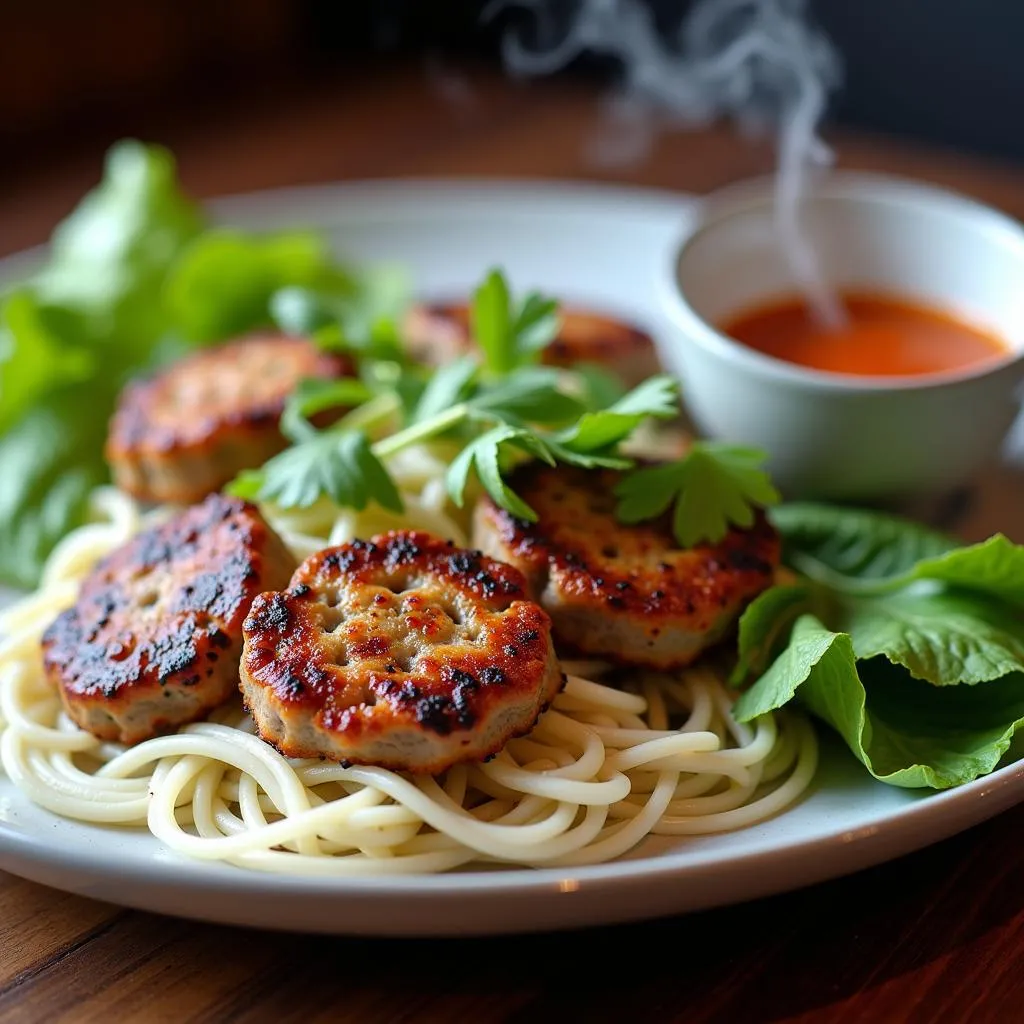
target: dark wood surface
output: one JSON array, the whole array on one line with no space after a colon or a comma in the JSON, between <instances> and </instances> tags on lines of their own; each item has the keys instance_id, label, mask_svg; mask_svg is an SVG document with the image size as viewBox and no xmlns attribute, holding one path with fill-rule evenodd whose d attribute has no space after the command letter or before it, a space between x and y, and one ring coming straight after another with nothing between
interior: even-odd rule
<instances>
[{"instance_id":1,"label":"dark wood surface","mask_svg":"<svg viewBox=\"0 0 1024 1024\"><path fill-rule=\"evenodd\" d=\"M931 848L846 879L734 908L616 928L504 939L393 941L312 937L231 929L128 911L49 890L0 873L0 1021L328 1021L362 1024L408 1021L649 1021L1024 1021L1024 875L1019 866L1024 807ZM298 183L350 178L457 174L602 179L702 192L772 168L771 147L743 141L726 128L664 137L642 166L596 169L585 158L585 143L601 117L597 96L580 86L512 85L479 75L438 85L437 76L414 69L288 93L255 109L206 108L164 123L151 135L176 149L188 188L204 196ZM840 166L886 170L948 184L1024 217L1024 169L996 166L952 153L922 151L891 140L844 136L835 138ZM78 149L7 183L0 195L0 252L40 242L97 174L98 145ZM1021 487L1012 495L991 487L973 509L971 534L1003 527Z\"/></svg>"}]
</instances>

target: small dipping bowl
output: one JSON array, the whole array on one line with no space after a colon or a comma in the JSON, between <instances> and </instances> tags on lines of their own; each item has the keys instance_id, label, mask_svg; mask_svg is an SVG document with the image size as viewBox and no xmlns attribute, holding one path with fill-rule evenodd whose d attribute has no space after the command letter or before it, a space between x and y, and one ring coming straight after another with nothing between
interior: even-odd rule
<instances>
[{"instance_id":1,"label":"small dipping bowl","mask_svg":"<svg viewBox=\"0 0 1024 1024\"><path fill-rule=\"evenodd\" d=\"M763 354L729 337L717 326L744 312L800 293L778 240L771 180L743 183L707 198L700 221L676 249L666 282L668 314L675 331L664 339L663 359L682 378L685 404L697 430L706 437L758 447L768 452L770 474L787 498L884 502L944 494L970 482L982 467L996 459L1020 408L1020 385L1024 371L1024 228L1014 219L970 199L938 188L888 176L835 172L801 201L801 227L828 284L837 291L876 294L940 309L1001 339L1007 354L957 371L906 377L853 376L810 369Z\"/></svg>"}]
</instances>

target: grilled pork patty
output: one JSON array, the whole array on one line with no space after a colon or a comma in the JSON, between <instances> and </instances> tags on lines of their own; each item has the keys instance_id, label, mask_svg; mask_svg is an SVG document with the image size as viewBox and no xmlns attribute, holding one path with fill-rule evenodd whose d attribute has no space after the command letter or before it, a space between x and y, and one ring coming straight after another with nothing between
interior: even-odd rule
<instances>
[{"instance_id":1,"label":"grilled pork patty","mask_svg":"<svg viewBox=\"0 0 1024 1024\"><path fill-rule=\"evenodd\" d=\"M286 754L435 774L458 762L482 759L500 750L509 738L528 732L564 682L552 643L549 616L527 597L523 578L517 570L422 532L396 531L322 551L301 564L285 591L260 595L246 620L241 675L243 696L262 737Z\"/></svg>"},{"instance_id":2,"label":"grilled pork patty","mask_svg":"<svg viewBox=\"0 0 1024 1024\"><path fill-rule=\"evenodd\" d=\"M278 426L285 400L302 378L336 378L353 372L348 358L324 353L307 339L258 333L214 348L198 351L148 379L129 384L122 393L110 427L105 453L118 487L142 501L189 504L222 487L244 469L259 466L288 445Z\"/></svg>"},{"instance_id":3,"label":"grilled pork patty","mask_svg":"<svg viewBox=\"0 0 1024 1024\"><path fill-rule=\"evenodd\" d=\"M256 509L242 500L214 495L163 524L144 531L101 560L83 584L76 604L58 616L45 633L42 642L45 672L58 689L66 711L77 724L98 737L132 744L200 718L238 692L238 665L242 647L242 624L254 598L265 589L285 586L296 562Z\"/></svg>"},{"instance_id":4,"label":"grilled pork patty","mask_svg":"<svg viewBox=\"0 0 1024 1024\"><path fill-rule=\"evenodd\" d=\"M538 513L537 523L522 521L484 497L475 509L473 542L491 556L517 567L527 579L531 594L551 615L557 640L579 651L621 662L663 669L687 665L727 634L748 602L771 584L781 551L776 533L762 516L750 530L732 529L721 542L682 550L673 539L669 517L635 525L620 524L615 516L617 473L537 464L527 465L514 474L509 484Z\"/></svg>"}]
</instances>

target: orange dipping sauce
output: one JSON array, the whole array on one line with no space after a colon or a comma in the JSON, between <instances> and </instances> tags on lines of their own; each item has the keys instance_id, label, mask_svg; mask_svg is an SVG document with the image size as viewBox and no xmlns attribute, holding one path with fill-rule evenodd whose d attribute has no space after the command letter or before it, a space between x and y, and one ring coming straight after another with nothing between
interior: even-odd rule
<instances>
[{"instance_id":1,"label":"orange dipping sauce","mask_svg":"<svg viewBox=\"0 0 1024 1024\"><path fill-rule=\"evenodd\" d=\"M841 296L850 322L845 327L832 331L824 329L813 319L802 298L791 298L751 309L718 326L724 333L751 348L778 359L817 370L840 374L877 377L930 375L961 370L1005 357L1010 351L1003 341L941 310L894 298L854 293Z\"/></svg>"}]
</instances>

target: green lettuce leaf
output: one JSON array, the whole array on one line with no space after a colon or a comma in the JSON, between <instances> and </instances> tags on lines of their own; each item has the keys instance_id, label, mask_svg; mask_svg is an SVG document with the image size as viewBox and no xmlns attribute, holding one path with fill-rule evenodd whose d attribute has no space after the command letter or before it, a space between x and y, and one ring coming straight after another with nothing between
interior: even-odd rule
<instances>
[{"instance_id":1,"label":"green lettuce leaf","mask_svg":"<svg viewBox=\"0 0 1024 1024\"><path fill-rule=\"evenodd\" d=\"M931 580L961 589L991 596L1019 607L1024 606L1024 546L1014 544L1001 534L996 534L981 543L949 551L938 556L923 559L900 576L887 580L889 590L922 580Z\"/></svg>"},{"instance_id":2,"label":"green lettuce leaf","mask_svg":"<svg viewBox=\"0 0 1024 1024\"><path fill-rule=\"evenodd\" d=\"M794 584L774 586L760 594L746 609L740 620L738 634L738 659L732 678L733 685L740 685L752 675L762 672L789 642L791 629L797 618L811 607L813 592L809 583L799 582Z\"/></svg>"},{"instance_id":3,"label":"green lettuce leaf","mask_svg":"<svg viewBox=\"0 0 1024 1024\"><path fill-rule=\"evenodd\" d=\"M765 674L737 700L733 713L744 722L784 705L796 696L814 714L831 725L876 779L899 787L940 789L957 786L994 770L1024 722L1024 676L1016 672L980 687L933 687L879 658L858 664L849 635L831 631L812 615L803 615L795 622L790 644Z\"/></svg>"},{"instance_id":4,"label":"green lettuce leaf","mask_svg":"<svg viewBox=\"0 0 1024 1024\"><path fill-rule=\"evenodd\" d=\"M89 492L108 478L102 451L107 424L106 414L113 401L112 391L89 384L80 384L54 390L37 403L0 437L0 565L0 582L21 587L35 586L44 563L56 542L86 518Z\"/></svg>"},{"instance_id":5,"label":"green lettuce leaf","mask_svg":"<svg viewBox=\"0 0 1024 1024\"><path fill-rule=\"evenodd\" d=\"M22 586L34 586L46 556L60 537L84 520L89 489L107 477L102 451L116 386L164 352L169 325L162 298L167 273L180 254L204 227L200 209L177 188L173 157L164 149L129 140L116 145L108 152L103 179L55 230L46 263L30 278L7 292L0 305L0 536L0 580Z\"/></svg>"},{"instance_id":6,"label":"green lettuce leaf","mask_svg":"<svg viewBox=\"0 0 1024 1024\"><path fill-rule=\"evenodd\" d=\"M773 588L756 599L742 616L739 632L739 661L732 681L737 685L764 671L737 702L736 713L745 720L795 699L834 727L877 778L903 786L945 787L962 783L994 769L1024 718L1024 549L999 534L980 544L957 547L951 539L898 518L869 512L802 505L778 507L771 513L784 536L788 564L807 574L793 585Z\"/></svg>"},{"instance_id":7,"label":"green lettuce leaf","mask_svg":"<svg viewBox=\"0 0 1024 1024\"><path fill-rule=\"evenodd\" d=\"M187 244L205 227L199 207L182 193L177 184L173 156L163 148L128 140L113 146L107 155L103 180L56 229L52 238L48 262L30 283L43 303L77 311L88 319L91 344L107 349L117 349L126 363L145 362L149 349L168 328L161 298L166 273Z\"/></svg>"},{"instance_id":8,"label":"green lettuce leaf","mask_svg":"<svg viewBox=\"0 0 1024 1024\"><path fill-rule=\"evenodd\" d=\"M905 668L912 676L938 686L983 683L1024 669L1024 621L1015 610L985 595L946 589L926 593L913 588L874 598L858 598L835 604L826 619L831 626L851 635L857 659L884 658Z\"/></svg>"},{"instance_id":9,"label":"green lettuce leaf","mask_svg":"<svg viewBox=\"0 0 1024 1024\"><path fill-rule=\"evenodd\" d=\"M0 435L9 428L38 400L51 390L88 377L95 370L95 356L83 342L80 321L57 307L45 307L29 287L21 287L8 294L0 308Z\"/></svg>"},{"instance_id":10,"label":"green lettuce leaf","mask_svg":"<svg viewBox=\"0 0 1024 1024\"><path fill-rule=\"evenodd\" d=\"M958 547L959 543L950 537L908 520L878 512L811 503L785 503L771 510L769 517L784 539L786 562L812 578L827 578L831 583L839 576L864 581L885 580L899 576L924 559L939 556Z\"/></svg>"},{"instance_id":11,"label":"green lettuce leaf","mask_svg":"<svg viewBox=\"0 0 1024 1024\"><path fill-rule=\"evenodd\" d=\"M192 243L177 262L166 283L164 296L170 323L192 342L206 343L237 335L249 330L272 325L271 299L279 290L290 287L327 287L348 284L322 237L316 233L299 231L264 235L249 235L225 229L208 231Z\"/></svg>"},{"instance_id":12,"label":"green lettuce leaf","mask_svg":"<svg viewBox=\"0 0 1024 1024\"><path fill-rule=\"evenodd\" d=\"M36 583L43 561L57 539L82 521L88 487L107 477L101 453L117 388L129 378L183 352L187 344L212 342L271 322L270 297L286 286L341 287L347 279L318 235L298 231L254 238L223 230L207 231L203 212L179 189L173 157L165 149L129 140L110 148L102 180L55 230L46 262L32 277L5 293L0 306L0 579L26 586Z\"/></svg>"}]
</instances>

